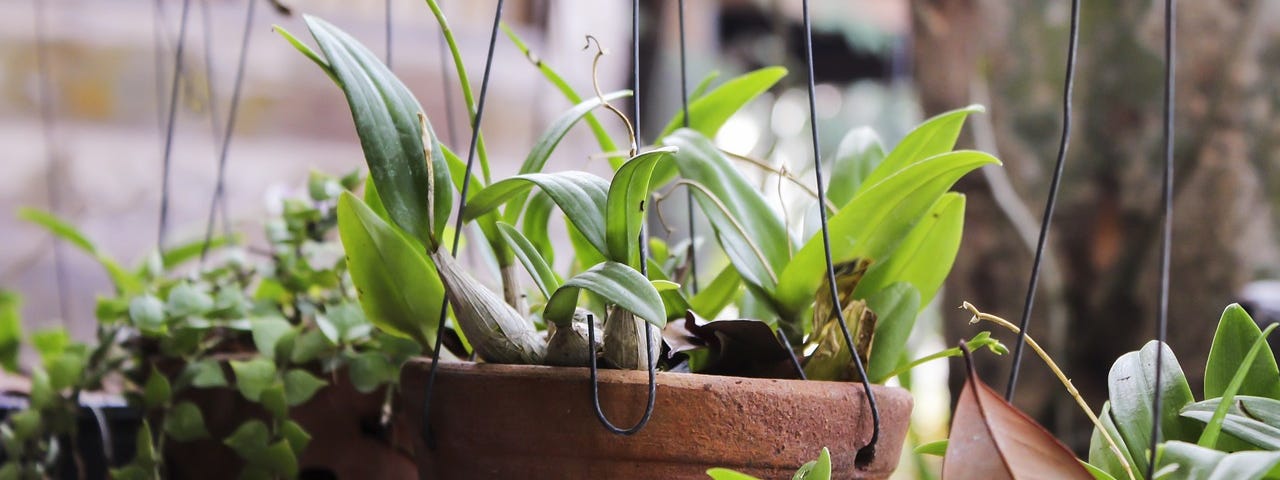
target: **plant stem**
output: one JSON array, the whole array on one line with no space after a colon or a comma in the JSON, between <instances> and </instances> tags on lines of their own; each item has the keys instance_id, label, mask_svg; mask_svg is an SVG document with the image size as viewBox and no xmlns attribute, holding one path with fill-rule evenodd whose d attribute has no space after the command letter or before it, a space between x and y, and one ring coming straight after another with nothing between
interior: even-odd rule
<instances>
[{"instance_id":1,"label":"plant stem","mask_svg":"<svg viewBox=\"0 0 1280 480\"><path fill-rule=\"evenodd\" d=\"M1101 433L1113 454L1123 467L1129 479L1136 480L1132 468L1115 442L1074 386L1050 356L1027 334L1024 338L1027 344L1046 364L1064 386L1070 395L1089 418L1097 431ZM967 310L973 315L970 324L974 324L982 320L988 321L1001 326L1015 333L1020 333L1020 328L1000 317L982 312L969 302L964 301L961 308Z\"/></svg>"},{"instance_id":2,"label":"plant stem","mask_svg":"<svg viewBox=\"0 0 1280 480\"><path fill-rule=\"evenodd\" d=\"M720 151L732 158L742 161L778 176L789 181L803 190L810 196L817 200L818 197L817 192L788 172L785 168L781 169L772 166L758 159L721 149ZM824 200L824 204L829 211L833 212L837 211L835 205L828 200Z\"/></svg>"},{"instance_id":3,"label":"plant stem","mask_svg":"<svg viewBox=\"0 0 1280 480\"><path fill-rule=\"evenodd\" d=\"M477 114L476 104L464 63L451 29L446 18L440 8L437 0L426 0L427 3L438 23L449 48L453 60L464 99L467 105L470 123L474 123ZM477 152L485 185L491 183L490 169L483 137L477 125Z\"/></svg>"}]
</instances>

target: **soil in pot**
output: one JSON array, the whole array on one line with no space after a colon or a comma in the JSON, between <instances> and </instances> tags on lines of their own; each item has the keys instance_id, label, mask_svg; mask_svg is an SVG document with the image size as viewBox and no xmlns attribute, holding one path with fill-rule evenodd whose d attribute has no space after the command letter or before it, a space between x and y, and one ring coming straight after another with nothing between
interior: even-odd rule
<instances>
[{"instance_id":1,"label":"soil in pot","mask_svg":"<svg viewBox=\"0 0 1280 480\"><path fill-rule=\"evenodd\" d=\"M801 464L816 458L822 446L830 447L837 478L886 478L897 465L913 406L909 392L895 387L874 386L881 413L882 429L876 456L868 465L854 465L857 448L867 443L871 433L871 416L860 384L833 382L761 379L659 372L655 410L648 426L633 436L614 435L603 428L593 412L588 369L446 362L440 365L430 415L436 449L429 449L419 435L415 436L415 455L424 478L447 479L471 478L590 479L624 478L705 479L708 468L725 467L763 478L789 478ZM648 373L639 371L600 370L599 374L601 407L616 426L631 426L642 416L647 398ZM408 432L421 432L424 391L430 361L414 360L402 369L402 407L399 420Z\"/></svg>"}]
</instances>

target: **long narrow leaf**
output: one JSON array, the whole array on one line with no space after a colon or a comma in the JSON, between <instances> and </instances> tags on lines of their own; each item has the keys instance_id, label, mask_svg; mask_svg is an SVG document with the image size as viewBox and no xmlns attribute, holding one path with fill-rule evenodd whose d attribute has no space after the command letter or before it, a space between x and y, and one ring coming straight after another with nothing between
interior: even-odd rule
<instances>
[{"instance_id":1,"label":"long narrow leaf","mask_svg":"<svg viewBox=\"0 0 1280 480\"><path fill-rule=\"evenodd\" d=\"M912 230L886 261L873 265L854 290L853 298L866 298L890 284L901 281L908 282L920 292L920 307L928 305L941 286L950 270L959 250L963 229L965 206L965 197L960 193L948 192L930 208L929 212ZM877 329L877 335L883 335L885 330Z\"/></svg>"},{"instance_id":2,"label":"long narrow leaf","mask_svg":"<svg viewBox=\"0 0 1280 480\"><path fill-rule=\"evenodd\" d=\"M898 282L881 289L867 299L867 305L878 316L867 368L867 377L878 383L887 379L887 375L894 371L906 353L906 343L915 323L919 310L924 303L918 290L906 282Z\"/></svg>"},{"instance_id":3,"label":"long narrow leaf","mask_svg":"<svg viewBox=\"0 0 1280 480\"><path fill-rule=\"evenodd\" d=\"M1239 390L1238 395L1257 396L1280 399L1280 376L1274 356L1269 348L1263 350L1249 362L1244 361L1252 346L1262 337L1262 333L1256 323L1240 305L1232 304L1224 310L1216 330L1206 364L1204 379L1204 398L1222 397L1233 377L1247 365L1247 376Z\"/></svg>"},{"instance_id":4,"label":"long narrow leaf","mask_svg":"<svg viewBox=\"0 0 1280 480\"><path fill-rule=\"evenodd\" d=\"M122 267L116 261L97 249L93 243L72 225L64 220L44 211L28 208L21 208L18 214L19 218L34 223L43 227L55 236L64 240L91 256L101 264L107 272L117 290L123 294L130 294L142 292L142 284L139 278Z\"/></svg>"},{"instance_id":5,"label":"long narrow leaf","mask_svg":"<svg viewBox=\"0 0 1280 480\"><path fill-rule=\"evenodd\" d=\"M862 186L864 179L869 178L873 170L884 160L885 154L878 135L867 126L850 130L841 141L831 165L829 186L826 191L827 197L837 208L842 207L850 201Z\"/></svg>"},{"instance_id":6,"label":"long narrow leaf","mask_svg":"<svg viewBox=\"0 0 1280 480\"><path fill-rule=\"evenodd\" d=\"M689 299L689 303L692 310L701 317L713 319L728 305L733 301L740 289L741 279L734 266L730 265L723 268L719 274L699 292Z\"/></svg>"},{"instance_id":7,"label":"long narrow leaf","mask_svg":"<svg viewBox=\"0 0 1280 480\"><path fill-rule=\"evenodd\" d=\"M839 263L865 257L875 262L883 262L946 191L962 176L985 165L1000 164L997 159L984 153L971 151L958 151L937 155L911 165L884 181L860 192L829 220L830 244L834 262ZM821 235L815 235L795 255L781 275L777 291L777 300L785 318L798 319L799 313L808 308L825 272L825 260Z\"/></svg>"},{"instance_id":8,"label":"long narrow leaf","mask_svg":"<svg viewBox=\"0 0 1280 480\"><path fill-rule=\"evenodd\" d=\"M1160 446L1157 463L1161 470L1174 465L1178 466L1168 476L1162 477L1162 480L1204 479L1217 480L1276 478L1273 472L1280 464L1280 452L1260 452L1254 451L1233 453L1229 454L1188 443L1176 441L1171 441Z\"/></svg>"},{"instance_id":9,"label":"long narrow leaf","mask_svg":"<svg viewBox=\"0 0 1280 480\"><path fill-rule=\"evenodd\" d=\"M468 124L473 124L477 115L477 104L471 89L471 83L460 52L452 31L446 18L439 6L437 0L427 0L428 6L437 21L447 45L454 63L457 80L462 92L464 101L468 110ZM482 132L476 131L477 153L482 179L486 184L491 182L491 175L485 140Z\"/></svg>"},{"instance_id":10,"label":"long narrow leaf","mask_svg":"<svg viewBox=\"0 0 1280 480\"><path fill-rule=\"evenodd\" d=\"M639 154L630 159L619 168L610 184L606 201L606 223L605 228L608 256L611 260L627 264L639 268L639 246L641 226L645 217L643 211L650 194L650 177L658 163L677 151L676 147L664 147Z\"/></svg>"},{"instance_id":11,"label":"long narrow leaf","mask_svg":"<svg viewBox=\"0 0 1280 480\"><path fill-rule=\"evenodd\" d=\"M536 186L552 198L564 213L567 220L571 223L601 252L609 251L605 240L605 211L609 183L600 177L585 172L569 171L552 173L539 173L520 175L496 182L474 196L463 212L463 220L471 220L487 213Z\"/></svg>"},{"instance_id":12,"label":"long narrow leaf","mask_svg":"<svg viewBox=\"0 0 1280 480\"><path fill-rule=\"evenodd\" d=\"M1240 368L1232 377L1219 400L1220 404L1207 424L1198 441L1199 445L1211 448L1217 448L1219 434L1222 429L1222 421L1245 381L1246 377L1252 373L1250 369ZM1240 365L1252 365L1260 350L1267 348L1266 337L1277 328L1280 324L1271 324L1256 338L1245 355L1240 361ZM1257 381L1268 383L1280 382L1280 378L1274 377L1259 379Z\"/></svg>"},{"instance_id":13,"label":"long narrow leaf","mask_svg":"<svg viewBox=\"0 0 1280 480\"><path fill-rule=\"evenodd\" d=\"M533 279L535 284L545 298L549 298L551 293L560 287L560 283L547 261L540 252L521 232L511 225L498 221L497 226L499 231L511 248L515 255L526 269Z\"/></svg>"},{"instance_id":14,"label":"long narrow leaf","mask_svg":"<svg viewBox=\"0 0 1280 480\"><path fill-rule=\"evenodd\" d=\"M436 246L447 222L452 203L449 172L441 146L427 121L418 119L423 108L407 89L374 54L349 35L321 19L307 16L305 20L346 96L366 160L382 201L394 223L428 245ZM424 126L428 142L424 148Z\"/></svg>"},{"instance_id":15,"label":"long narrow leaf","mask_svg":"<svg viewBox=\"0 0 1280 480\"><path fill-rule=\"evenodd\" d=\"M951 151L954 147L964 122L968 115L985 111L981 105L972 105L937 115L918 126L911 132L888 154L862 183L867 187L874 186L920 160Z\"/></svg>"},{"instance_id":16,"label":"long narrow leaf","mask_svg":"<svg viewBox=\"0 0 1280 480\"><path fill-rule=\"evenodd\" d=\"M544 310L544 319L561 326L569 325L577 307L580 290L585 289L598 295L611 303L660 328L666 325L666 314L660 294L651 282L634 269L622 263L605 261L569 279L553 293Z\"/></svg>"},{"instance_id":17,"label":"long narrow leaf","mask_svg":"<svg viewBox=\"0 0 1280 480\"><path fill-rule=\"evenodd\" d=\"M708 137L713 137L730 117L751 101L768 90L787 74L787 69L780 67L766 67L748 73L728 81L694 100L689 105L689 128L699 132ZM682 127L684 116L683 112L678 112L664 128L658 137L663 138Z\"/></svg>"}]
</instances>

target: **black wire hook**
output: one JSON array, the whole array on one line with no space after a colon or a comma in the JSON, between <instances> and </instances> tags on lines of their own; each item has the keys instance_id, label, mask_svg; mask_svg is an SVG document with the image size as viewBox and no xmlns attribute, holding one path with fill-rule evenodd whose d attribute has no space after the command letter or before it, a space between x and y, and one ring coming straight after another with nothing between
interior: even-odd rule
<instances>
[{"instance_id":1,"label":"black wire hook","mask_svg":"<svg viewBox=\"0 0 1280 480\"><path fill-rule=\"evenodd\" d=\"M1162 183L1162 226L1160 258L1160 278L1156 333L1158 342L1154 366L1154 388L1151 431L1150 438L1147 477L1153 479L1156 466L1155 458L1161 432L1162 386L1163 351L1167 336L1172 230L1174 165L1173 160L1174 98L1175 92L1176 0L1165 0L1164 38L1165 56L1163 121L1164 163Z\"/></svg>"},{"instance_id":2,"label":"black wire hook","mask_svg":"<svg viewBox=\"0 0 1280 480\"><path fill-rule=\"evenodd\" d=\"M812 34L808 0L802 0L802 13L805 36L805 49L807 73L807 87L816 183L823 244L826 263L826 271L830 296L835 314L847 346L851 352L857 372L862 379L862 387L871 411L872 419L872 434L867 444L858 450L854 464L861 465L869 464L874 459L881 428L880 413L875 395L867 376L860 354L856 348L843 313L836 285L833 257L831 252L827 213L825 208L821 208L826 198L822 170L818 128L817 128Z\"/></svg>"},{"instance_id":3,"label":"black wire hook","mask_svg":"<svg viewBox=\"0 0 1280 480\"><path fill-rule=\"evenodd\" d=\"M587 314L588 344L591 350L589 366L590 374L592 402L595 415L602 425L610 432L618 435L629 436L639 432L645 427L651 418L655 406L656 396L656 363L654 357L652 324L645 322L646 347L648 362L648 395L646 409L642 416L636 424L628 428L620 428L610 422L602 409L599 398L599 391L597 359L594 350L595 340L594 315Z\"/></svg>"},{"instance_id":4,"label":"black wire hook","mask_svg":"<svg viewBox=\"0 0 1280 480\"><path fill-rule=\"evenodd\" d=\"M468 192L474 168L474 160L477 149L482 118L484 110L497 35L502 15L504 0L497 1L480 92L478 97L475 116L473 121L468 154L455 223L455 233L451 247L451 255L456 256L463 230L463 212L467 204ZM430 427L430 407L441 354L444 324L449 306L448 298L442 298L441 306L436 330L437 334L431 357L432 359L424 395L422 435L428 449L435 450L437 443Z\"/></svg>"}]
</instances>

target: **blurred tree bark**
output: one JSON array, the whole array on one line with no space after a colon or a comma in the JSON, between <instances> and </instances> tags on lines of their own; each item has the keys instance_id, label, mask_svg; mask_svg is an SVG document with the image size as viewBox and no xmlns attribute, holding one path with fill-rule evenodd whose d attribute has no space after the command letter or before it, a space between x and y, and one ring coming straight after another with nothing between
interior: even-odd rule
<instances>
[{"instance_id":1,"label":"blurred tree bark","mask_svg":"<svg viewBox=\"0 0 1280 480\"><path fill-rule=\"evenodd\" d=\"M1154 338L1162 149L1163 1L1134 1L1085 1L1082 9L1073 134L1050 240L1050 257L1059 267L1060 288L1043 280L1029 332L1045 344L1096 411L1106 397L1106 374L1116 357ZM1245 282L1276 272L1275 221L1264 186L1276 184L1280 99L1275 79L1280 70L1280 40L1275 25L1279 8L1264 0L1197 0L1178 2L1174 241L1171 283L1169 340L1199 399L1204 362L1218 316ZM1061 100L1071 2L1067 0L1008 2L993 0L912 0L915 76L927 115L979 101L987 105L989 113L970 122L971 133L989 127L990 140L968 135L961 142L997 151L1024 216L997 202L990 176L969 176L959 188L969 195L968 222L960 255L947 287L946 308L968 299L982 309L1016 322L1021 311L1032 256L1023 235L1039 227L1061 126ZM1089 426L1041 363L1028 349L1015 402L1078 448L1088 442ZM972 336L978 329L965 323L967 315L944 309L949 339ZM1010 358L984 358L986 378L999 389L1006 383Z\"/></svg>"}]
</instances>

